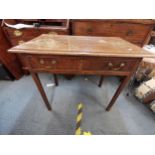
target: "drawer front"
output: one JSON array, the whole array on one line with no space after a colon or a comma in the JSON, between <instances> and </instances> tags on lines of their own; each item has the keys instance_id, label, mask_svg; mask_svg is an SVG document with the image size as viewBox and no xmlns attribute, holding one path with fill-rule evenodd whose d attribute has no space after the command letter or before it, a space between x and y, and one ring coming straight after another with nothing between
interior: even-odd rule
<instances>
[{"instance_id":1,"label":"drawer front","mask_svg":"<svg viewBox=\"0 0 155 155\"><path fill-rule=\"evenodd\" d=\"M84 70L93 71L104 71L121 72L131 72L131 70L135 65L137 61L137 59L125 58L116 58L114 57L110 58L106 57L102 58L97 57L93 58L94 57L87 57L89 58L85 58L83 61L82 69Z\"/></svg>"},{"instance_id":2,"label":"drawer front","mask_svg":"<svg viewBox=\"0 0 155 155\"><path fill-rule=\"evenodd\" d=\"M29 63L30 63L33 70L38 70L42 71L47 70L53 72L51 71L62 73L68 72L68 71L76 73L89 73L91 74L96 72L100 73L105 72L117 73L118 72L122 73L124 72L129 74L137 63L138 59L134 58L135 59L129 58L120 58L110 57L112 58L106 57L90 57L70 56L40 56L34 55L29 57Z\"/></svg>"},{"instance_id":3,"label":"drawer front","mask_svg":"<svg viewBox=\"0 0 155 155\"><path fill-rule=\"evenodd\" d=\"M99 21L101 22L88 22L90 21L84 22L77 21L73 22L73 33L76 35L82 35L99 36L105 36L120 37L126 40L136 44L139 45L143 44L144 41L148 34L150 30L150 25L135 24L129 23L119 23L105 22Z\"/></svg>"},{"instance_id":4,"label":"drawer front","mask_svg":"<svg viewBox=\"0 0 155 155\"><path fill-rule=\"evenodd\" d=\"M37 37L42 34L53 34L55 35L60 34L64 34L62 35L68 34L68 31L67 30L63 30L57 29L59 30L45 29L37 28L25 29L21 29L19 30L6 27L4 27L4 31L12 45L13 46L17 45L30 40L36 37Z\"/></svg>"},{"instance_id":5,"label":"drawer front","mask_svg":"<svg viewBox=\"0 0 155 155\"><path fill-rule=\"evenodd\" d=\"M29 60L32 68L34 69L38 69L45 70L43 69L56 70L79 70L81 62L81 59L79 57L65 56L31 56Z\"/></svg>"}]
</instances>

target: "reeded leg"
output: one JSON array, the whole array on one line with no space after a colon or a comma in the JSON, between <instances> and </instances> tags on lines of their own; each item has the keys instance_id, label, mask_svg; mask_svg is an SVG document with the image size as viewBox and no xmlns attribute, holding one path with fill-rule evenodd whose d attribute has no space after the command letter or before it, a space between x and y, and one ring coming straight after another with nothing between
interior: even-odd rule
<instances>
[{"instance_id":1,"label":"reeded leg","mask_svg":"<svg viewBox=\"0 0 155 155\"><path fill-rule=\"evenodd\" d=\"M52 109L48 101L47 97L43 88L40 80L37 73L35 73L31 72L32 77L37 86L38 89L43 99L48 110L52 110Z\"/></svg>"},{"instance_id":2,"label":"reeded leg","mask_svg":"<svg viewBox=\"0 0 155 155\"><path fill-rule=\"evenodd\" d=\"M121 83L115 93L109 104L106 108L106 111L110 111L110 110L114 104L119 95L126 85L129 79L128 75L127 77L124 77Z\"/></svg>"},{"instance_id":3,"label":"reeded leg","mask_svg":"<svg viewBox=\"0 0 155 155\"><path fill-rule=\"evenodd\" d=\"M56 74L53 74L54 81L56 86L58 86L58 79Z\"/></svg>"},{"instance_id":4,"label":"reeded leg","mask_svg":"<svg viewBox=\"0 0 155 155\"><path fill-rule=\"evenodd\" d=\"M100 79L98 86L101 87L104 79L104 76L101 76Z\"/></svg>"}]
</instances>

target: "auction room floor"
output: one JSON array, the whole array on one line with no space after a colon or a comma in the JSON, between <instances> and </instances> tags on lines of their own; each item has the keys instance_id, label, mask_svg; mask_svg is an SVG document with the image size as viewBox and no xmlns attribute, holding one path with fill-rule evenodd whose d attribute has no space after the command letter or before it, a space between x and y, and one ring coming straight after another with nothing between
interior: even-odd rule
<instances>
[{"instance_id":1,"label":"auction room floor","mask_svg":"<svg viewBox=\"0 0 155 155\"><path fill-rule=\"evenodd\" d=\"M102 86L100 89L97 85L99 78L98 76L77 76L70 80L66 80L63 76L59 76L59 86L57 87L53 86L53 82L52 75L48 74L40 74L41 80L43 84L47 94L49 100L54 110L51 112L47 110L39 93L31 77L32 76L25 76L19 80L14 82L6 81L0 81L0 134L40 134L63 135L71 135L75 133L75 123L77 111L77 105L80 101L84 104L82 125L82 129L85 131L89 131L93 134L100 135L104 135L110 134L114 135L121 134L155 134L155 118L153 113L147 108L142 104L137 101L133 96L126 96L126 90L118 98L116 103L110 112L106 112L105 108L113 94L119 82L118 78L105 78Z\"/></svg>"}]
</instances>

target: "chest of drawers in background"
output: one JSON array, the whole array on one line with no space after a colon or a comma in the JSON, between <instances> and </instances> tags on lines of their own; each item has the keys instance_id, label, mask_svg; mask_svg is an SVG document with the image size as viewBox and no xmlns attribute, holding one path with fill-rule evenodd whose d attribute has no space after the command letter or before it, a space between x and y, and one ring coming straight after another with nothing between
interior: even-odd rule
<instances>
[{"instance_id":1,"label":"chest of drawers in background","mask_svg":"<svg viewBox=\"0 0 155 155\"><path fill-rule=\"evenodd\" d=\"M78 20L71 20L72 26L72 34L74 35L93 36L100 36L111 37L109 36L116 37L120 37L124 39L141 47L145 44L148 43L149 36L154 26L155 21L153 20L89 20L82 19Z\"/></svg>"},{"instance_id":2,"label":"chest of drawers in background","mask_svg":"<svg viewBox=\"0 0 155 155\"><path fill-rule=\"evenodd\" d=\"M1 66L2 76L4 80L6 76L6 74L8 78L6 79L12 79L16 78L14 79L19 79L22 75L23 74L21 69L19 61L16 56L16 54L11 54L6 51L10 48L11 48L11 47L8 42L3 31L2 27L0 27L0 60ZM1 25L1 21L0 19L0 23ZM6 70L8 71L5 71Z\"/></svg>"},{"instance_id":3,"label":"chest of drawers in background","mask_svg":"<svg viewBox=\"0 0 155 155\"><path fill-rule=\"evenodd\" d=\"M61 19L15 19L13 20L4 20L3 27L4 32L7 39L11 46L15 46L22 43L30 40L42 34L51 34L58 35L56 34L68 35L69 33L69 20ZM28 28L16 29L9 26L6 24L13 25L21 23L20 24L34 25L36 26L32 28ZM22 65L22 69L25 70L27 70L27 65L25 61L19 53L17 56L19 59ZM7 24L4 23L6 22Z\"/></svg>"}]
</instances>

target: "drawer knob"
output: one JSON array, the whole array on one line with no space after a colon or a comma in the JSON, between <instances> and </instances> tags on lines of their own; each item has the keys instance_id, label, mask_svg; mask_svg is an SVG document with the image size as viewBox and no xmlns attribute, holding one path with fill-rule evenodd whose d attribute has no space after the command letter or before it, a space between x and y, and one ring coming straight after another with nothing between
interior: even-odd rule
<instances>
[{"instance_id":1,"label":"drawer knob","mask_svg":"<svg viewBox=\"0 0 155 155\"><path fill-rule=\"evenodd\" d=\"M124 67L125 65L125 63L121 63L120 66L120 67Z\"/></svg>"},{"instance_id":2,"label":"drawer knob","mask_svg":"<svg viewBox=\"0 0 155 155\"><path fill-rule=\"evenodd\" d=\"M56 64L56 60L52 60L52 64Z\"/></svg>"},{"instance_id":3,"label":"drawer knob","mask_svg":"<svg viewBox=\"0 0 155 155\"><path fill-rule=\"evenodd\" d=\"M44 64L44 60L42 59L40 59L40 64Z\"/></svg>"},{"instance_id":4,"label":"drawer knob","mask_svg":"<svg viewBox=\"0 0 155 155\"><path fill-rule=\"evenodd\" d=\"M108 64L109 67L113 67L113 65L110 61Z\"/></svg>"},{"instance_id":5,"label":"drawer knob","mask_svg":"<svg viewBox=\"0 0 155 155\"><path fill-rule=\"evenodd\" d=\"M22 31L16 30L14 31L14 35L18 37L22 35Z\"/></svg>"}]
</instances>

